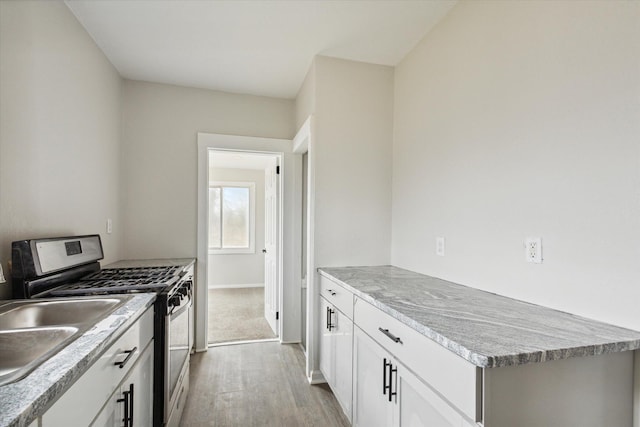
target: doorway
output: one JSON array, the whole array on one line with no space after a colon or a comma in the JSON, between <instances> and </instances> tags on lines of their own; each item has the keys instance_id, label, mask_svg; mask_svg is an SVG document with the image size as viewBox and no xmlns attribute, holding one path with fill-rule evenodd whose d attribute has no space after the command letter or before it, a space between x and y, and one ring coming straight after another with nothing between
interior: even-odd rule
<instances>
[{"instance_id":1,"label":"doorway","mask_svg":"<svg viewBox=\"0 0 640 427\"><path fill-rule=\"evenodd\" d=\"M301 193L299 178L302 166L302 156L292 151L292 140L204 133L198 133L197 138L198 163L197 184L197 202L198 206L196 242L197 252L194 329L196 351L206 351L208 347L208 289L209 275L215 273L208 268L208 244L209 222L208 214L209 196L209 150L278 156L279 162L277 209L276 219L278 226L275 236L276 250L272 255L276 257L272 272L275 276L276 292L270 300L277 304L272 312L275 322L276 335L281 343L298 343L301 339L300 283L301 241ZM256 247L256 251L266 249Z\"/></svg>"},{"instance_id":2,"label":"doorway","mask_svg":"<svg viewBox=\"0 0 640 427\"><path fill-rule=\"evenodd\" d=\"M210 149L208 153L208 258L208 271L207 342L208 346L236 342L276 339L278 335L278 257L279 179L280 155L276 154Z\"/></svg>"}]
</instances>

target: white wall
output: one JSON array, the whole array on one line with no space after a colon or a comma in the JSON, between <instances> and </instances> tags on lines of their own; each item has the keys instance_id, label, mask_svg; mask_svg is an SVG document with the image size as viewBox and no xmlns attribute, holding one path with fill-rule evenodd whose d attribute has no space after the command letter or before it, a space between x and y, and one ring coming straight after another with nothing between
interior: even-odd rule
<instances>
[{"instance_id":1,"label":"white wall","mask_svg":"<svg viewBox=\"0 0 640 427\"><path fill-rule=\"evenodd\" d=\"M116 71L76 19L62 2L46 1L0 1L0 260L8 277L7 264L11 257L11 241L29 238L101 233L107 263L120 259L120 234L121 222L118 192L120 184L118 171L120 132L121 80ZM112 218L116 233L105 234L106 218ZM0 287L0 298L7 296L6 287Z\"/></svg>"},{"instance_id":2,"label":"white wall","mask_svg":"<svg viewBox=\"0 0 640 427\"><path fill-rule=\"evenodd\" d=\"M288 100L227 93L159 84L125 80L124 89L123 139L124 137L122 172L127 185L123 190L124 228L124 254L125 258L196 257L197 164L196 133L201 132L291 139L294 133L294 111L293 101Z\"/></svg>"},{"instance_id":3,"label":"white wall","mask_svg":"<svg viewBox=\"0 0 640 427\"><path fill-rule=\"evenodd\" d=\"M371 265L388 264L390 260L391 188L391 146L393 127L393 68L325 57L315 57L315 127L314 132L315 194L315 260L317 266Z\"/></svg>"},{"instance_id":4,"label":"white wall","mask_svg":"<svg viewBox=\"0 0 640 427\"><path fill-rule=\"evenodd\" d=\"M295 100L295 129L298 131L310 115L315 111L316 105L316 88L315 84L316 80L315 73L315 59L314 59L300 88L297 96Z\"/></svg>"},{"instance_id":5,"label":"white wall","mask_svg":"<svg viewBox=\"0 0 640 427\"><path fill-rule=\"evenodd\" d=\"M490 2L461 2L396 68L393 162L393 212L392 261L395 265L494 292L640 330L640 140L640 1L579 2L569 1ZM522 241L527 236L542 237L544 263L526 264ZM446 257L435 256L435 236L446 237Z\"/></svg>"},{"instance_id":6,"label":"white wall","mask_svg":"<svg viewBox=\"0 0 640 427\"><path fill-rule=\"evenodd\" d=\"M313 248L314 268L331 266L388 264L390 260L391 220L391 164L393 125L393 87L394 69L390 67L323 57L316 57L296 100L296 122L300 126L309 115L314 115L311 133L308 166L312 174L311 181L314 189L312 214L314 230ZM315 276L308 275L309 310L308 314L307 373L313 381L319 380L316 327L318 301Z\"/></svg>"},{"instance_id":7,"label":"white wall","mask_svg":"<svg viewBox=\"0 0 640 427\"><path fill-rule=\"evenodd\" d=\"M233 169L221 168L210 168L210 182L253 182L255 186L255 252L248 254L209 254L209 287L236 285L251 285L264 284L264 255L261 251L264 247L264 238L265 218L264 209L265 199L264 190L265 174L264 170Z\"/></svg>"}]
</instances>

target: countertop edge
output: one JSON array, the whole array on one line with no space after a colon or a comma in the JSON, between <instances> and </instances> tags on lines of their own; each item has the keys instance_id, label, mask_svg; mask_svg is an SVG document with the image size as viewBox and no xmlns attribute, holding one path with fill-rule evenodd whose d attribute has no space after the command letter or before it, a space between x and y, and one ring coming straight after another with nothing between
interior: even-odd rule
<instances>
[{"instance_id":1,"label":"countertop edge","mask_svg":"<svg viewBox=\"0 0 640 427\"><path fill-rule=\"evenodd\" d=\"M483 368L494 368L523 365L533 363L539 363L547 361L560 360L576 357L593 356L625 351L640 350L640 339L618 342L577 346L525 353L505 355L488 355L475 352L435 331L427 325L418 322L406 315L392 308L368 294L357 289L321 268L316 269L320 275L345 287L356 296L367 302L450 351L478 367ZM342 267L327 267L327 269L340 268Z\"/></svg>"}]
</instances>

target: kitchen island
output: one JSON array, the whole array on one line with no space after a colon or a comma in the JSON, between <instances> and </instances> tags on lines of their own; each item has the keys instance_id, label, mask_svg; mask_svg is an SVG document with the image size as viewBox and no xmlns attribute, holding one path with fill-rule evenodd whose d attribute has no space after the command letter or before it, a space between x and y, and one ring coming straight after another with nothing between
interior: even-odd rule
<instances>
[{"instance_id":1,"label":"kitchen island","mask_svg":"<svg viewBox=\"0 0 640 427\"><path fill-rule=\"evenodd\" d=\"M483 425L487 427L517 425L543 426L588 425L630 426L633 414L633 350L640 349L640 332L614 326L537 305L531 304L391 266L320 268L320 296L329 300L346 293L352 295L352 308L342 309L353 322L353 425L376 425L377 419L388 425L402 425L401 420L411 415L420 418L421 409L413 408L403 413L402 386L406 391L424 388L423 393L414 393L406 402L419 400L431 392L432 411L449 420L449 425ZM372 409L384 407L367 390L378 388L384 389L383 397L397 407L390 406L386 414ZM337 303L327 308L327 325L335 329L335 313L342 308ZM385 364L381 381L368 380L380 371L378 363ZM429 407L429 402L421 401L420 407Z\"/></svg>"},{"instance_id":2,"label":"kitchen island","mask_svg":"<svg viewBox=\"0 0 640 427\"><path fill-rule=\"evenodd\" d=\"M102 354L153 305L157 295L147 293L131 295L125 303L39 366L24 378L15 382L0 387L0 426L26 426L41 416L73 385L77 382L90 367L100 359Z\"/></svg>"}]
</instances>

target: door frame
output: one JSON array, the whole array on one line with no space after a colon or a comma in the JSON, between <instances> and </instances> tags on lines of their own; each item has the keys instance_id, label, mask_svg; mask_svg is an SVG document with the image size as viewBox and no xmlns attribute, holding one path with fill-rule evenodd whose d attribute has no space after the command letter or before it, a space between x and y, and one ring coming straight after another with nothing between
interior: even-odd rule
<instances>
[{"instance_id":1,"label":"door frame","mask_svg":"<svg viewBox=\"0 0 640 427\"><path fill-rule=\"evenodd\" d=\"M208 230L207 214L208 210L208 191L209 151L214 150L281 155L279 210L278 293L280 317L278 327L278 336L281 343L300 342L300 286L293 285L300 283L301 270L293 267L301 264L301 244L295 244L301 239L301 197L295 177L302 166L302 156L292 154L292 140L205 133L197 133L198 162L197 185L198 214L197 219L197 252L195 310L195 351L206 351L208 347L207 331L208 299L208 246L207 242ZM297 308L293 301L298 301Z\"/></svg>"},{"instance_id":2,"label":"door frame","mask_svg":"<svg viewBox=\"0 0 640 427\"><path fill-rule=\"evenodd\" d=\"M306 363L306 373L309 383L314 384L326 382L319 369L319 339L318 328L319 302L317 286L318 280L317 266L315 260L315 150L313 137L315 120L313 115L309 115L298 131L293 141L293 149L294 153L302 154L307 153L307 202L306 219L307 229L302 231L306 234L306 323L306 333L306 340L305 357Z\"/></svg>"}]
</instances>

